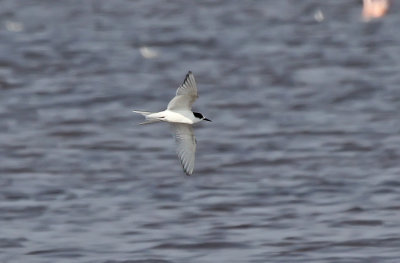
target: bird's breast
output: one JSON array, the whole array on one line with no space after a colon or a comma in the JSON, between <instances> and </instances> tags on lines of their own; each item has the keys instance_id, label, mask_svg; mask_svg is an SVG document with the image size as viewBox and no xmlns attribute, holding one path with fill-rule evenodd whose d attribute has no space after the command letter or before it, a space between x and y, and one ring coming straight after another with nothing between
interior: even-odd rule
<instances>
[{"instance_id":1,"label":"bird's breast","mask_svg":"<svg viewBox=\"0 0 400 263\"><path fill-rule=\"evenodd\" d=\"M193 119L195 118L190 115L194 115L191 112L187 111L172 111L166 110L164 120L168 122L181 123L192 124L194 123Z\"/></svg>"}]
</instances>

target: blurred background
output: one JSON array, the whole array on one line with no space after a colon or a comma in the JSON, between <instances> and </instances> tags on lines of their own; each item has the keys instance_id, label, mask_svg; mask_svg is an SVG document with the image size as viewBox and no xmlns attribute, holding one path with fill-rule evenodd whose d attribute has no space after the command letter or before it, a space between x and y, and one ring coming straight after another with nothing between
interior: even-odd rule
<instances>
[{"instance_id":1,"label":"blurred background","mask_svg":"<svg viewBox=\"0 0 400 263\"><path fill-rule=\"evenodd\" d=\"M363 10L363 2L357 0L175 1L139 0L31 1L0 0L0 262L183 262L396 262L400 257L400 55L400 15L398 2L379 12ZM142 119L132 109L154 111L163 110L190 69L194 72L200 96L193 108L214 121L196 127L198 149L194 176L185 176L176 155L174 141L167 125L138 126Z\"/></svg>"}]
</instances>

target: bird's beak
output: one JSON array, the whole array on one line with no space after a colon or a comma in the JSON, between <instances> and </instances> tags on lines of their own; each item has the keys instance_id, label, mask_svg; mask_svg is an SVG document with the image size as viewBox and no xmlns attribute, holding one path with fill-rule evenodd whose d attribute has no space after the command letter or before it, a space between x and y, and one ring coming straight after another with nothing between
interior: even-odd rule
<instances>
[{"instance_id":1,"label":"bird's beak","mask_svg":"<svg viewBox=\"0 0 400 263\"><path fill-rule=\"evenodd\" d=\"M212 122L210 119L204 118L202 119L206 121Z\"/></svg>"}]
</instances>

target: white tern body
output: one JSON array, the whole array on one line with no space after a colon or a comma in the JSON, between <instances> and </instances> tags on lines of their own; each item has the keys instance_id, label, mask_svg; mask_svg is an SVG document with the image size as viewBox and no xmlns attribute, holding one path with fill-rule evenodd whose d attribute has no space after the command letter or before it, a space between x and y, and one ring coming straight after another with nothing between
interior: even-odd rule
<instances>
[{"instance_id":1,"label":"white tern body","mask_svg":"<svg viewBox=\"0 0 400 263\"><path fill-rule=\"evenodd\" d=\"M177 90L176 95L169 103L166 110L154 113L142 111L132 111L141 114L146 117L146 121L140 124L148 124L162 121L170 123L175 133L175 138L177 145L177 153L186 174L189 175L193 174L196 148L196 140L193 132L192 125L203 120L210 121L210 120L204 117L201 113L193 112L191 109L194 102L198 97L197 86L193 74L189 70L182 85Z\"/></svg>"}]
</instances>

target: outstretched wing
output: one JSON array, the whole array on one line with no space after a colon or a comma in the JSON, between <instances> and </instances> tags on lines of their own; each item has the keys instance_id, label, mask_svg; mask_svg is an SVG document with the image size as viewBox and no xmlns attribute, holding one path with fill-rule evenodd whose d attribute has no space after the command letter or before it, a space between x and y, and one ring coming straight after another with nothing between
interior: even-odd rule
<instances>
[{"instance_id":1,"label":"outstretched wing","mask_svg":"<svg viewBox=\"0 0 400 263\"><path fill-rule=\"evenodd\" d=\"M175 136L175 140L177 144L177 150L178 156L183 167L184 171L187 175L191 175L193 173L195 160L196 140L193 131L192 126L188 124L175 123L171 124L171 125L174 130Z\"/></svg>"},{"instance_id":2,"label":"outstretched wing","mask_svg":"<svg viewBox=\"0 0 400 263\"><path fill-rule=\"evenodd\" d=\"M176 95L169 103L167 109L172 110L191 110L192 105L194 102L198 97L197 87L196 84L193 73L190 70L187 74L183 83L177 90Z\"/></svg>"}]
</instances>

